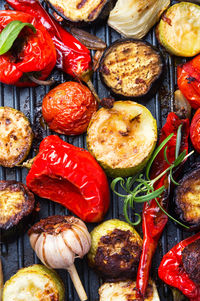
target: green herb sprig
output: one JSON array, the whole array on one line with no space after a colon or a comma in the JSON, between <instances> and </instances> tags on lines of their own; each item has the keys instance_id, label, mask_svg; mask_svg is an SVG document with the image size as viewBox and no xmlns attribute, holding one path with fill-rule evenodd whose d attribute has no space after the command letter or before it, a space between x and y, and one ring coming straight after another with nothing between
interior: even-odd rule
<instances>
[{"instance_id":1,"label":"green herb sprig","mask_svg":"<svg viewBox=\"0 0 200 301\"><path fill-rule=\"evenodd\" d=\"M180 225L188 229L188 227L173 217L162 207L157 198L160 198L165 189L166 189L164 185L156 190L154 188L154 184L166 174L169 174L169 180L176 185L180 185L173 179L173 170L183 162L187 158L192 155L194 151L193 151L186 155L186 150L180 153L181 141L182 137L181 133L182 123L177 130L176 146L175 151L175 159L173 163L170 163L167 157L167 147L166 145L170 139L174 136L174 133L170 134L157 148L154 152L146 167L145 178L142 173L133 177L130 177L126 180L121 177L114 179L111 184L111 188L115 194L120 197L124 198L124 203L123 210L126 221L130 224L134 226L138 225L141 221L141 217L139 213L134 213L137 218L138 219L134 222L131 221L128 216L128 208L134 209L134 203L141 203L148 202L154 198L158 206L167 216ZM169 166L161 173L154 179L150 179L150 171L153 163L155 159L159 153L164 147L164 158ZM127 194L122 194L116 191L116 184L119 183L122 188ZM137 184L137 186L133 188L133 184Z\"/></svg>"}]
</instances>

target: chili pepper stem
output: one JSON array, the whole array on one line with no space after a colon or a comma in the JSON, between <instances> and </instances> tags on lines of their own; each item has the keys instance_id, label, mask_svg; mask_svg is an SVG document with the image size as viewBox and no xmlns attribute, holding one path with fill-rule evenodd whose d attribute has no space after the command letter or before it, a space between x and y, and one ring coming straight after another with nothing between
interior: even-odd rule
<instances>
[{"instance_id":1,"label":"chili pepper stem","mask_svg":"<svg viewBox=\"0 0 200 301\"><path fill-rule=\"evenodd\" d=\"M72 265L68 268L67 269L70 275L72 281L79 297L81 301L89 300L88 299L88 298L85 291L78 274L76 268L74 264Z\"/></svg>"},{"instance_id":2,"label":"chili pepper stem","mask_svg":"<svg viewBox=\"0 0 200 301\"><path fill-rule=\"evenodd\" d=\"M101 101L98 95L97 94L97 93L91 80L89 80L86 82L91 91L99 104L101 104Z\"/></svg>"},{"instance_id":3,"label":"chili pepper stem","mask_svg":"<svg viewBox=\"0 0 200 301\"><path fill-rule=\"evenodd\" d=\"M3 276L2 263L0 258L0 301L2 300L2 296L3 286Z\"/></svg>"},{"instance_id":4,"label":"chili pepper stem","mask_svg":"<svg viewBox=\"0 0 200 301\"><path fill-rule=\"evenodd\" d=\"M44 85L48 86L54 84L55 82L55 80L54 79L46 80L40 80L31 75L28 75L28 78L33 82L39 85Z\"/></svg>"}]
</instances>

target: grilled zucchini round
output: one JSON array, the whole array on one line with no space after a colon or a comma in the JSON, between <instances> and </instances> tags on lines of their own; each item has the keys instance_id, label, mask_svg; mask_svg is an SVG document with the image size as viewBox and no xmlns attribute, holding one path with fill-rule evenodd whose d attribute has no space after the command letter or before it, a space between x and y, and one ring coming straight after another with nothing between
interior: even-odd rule
<instances>
[{"instance_id":1,"label":"grilled zucchini round","mask_svg":"<svg viewBox=\"0 0 200 301\"><path fill-rule=\"evenodd\" d=\"M2 229L2 233L1 240L6 236L7 237L11 234L16 233L16 230L24 229L24 224L26 224L29 218L35 207L35 201L33 193L29 191L29 189L23 184L19 182L13 181L0 181L0 229Z\"/></svg>"},{"instance_id":2,"label":"grilled zucchini round","mask_svg":"<svg viewBox=\"0 0 200 301\"><path fill-rule=\"evenodd\" d=\"M178 217L182 222L187 224L190 228L190 230L196 230L200 229L200 166L198 166L198 167L194 169L189 173L185 175L179 183L179 186L176 188L174 201L175 205L175 211Z\"/></svg>"},{"instance_id":3,"label":"grilled zucchini round","mask_svg":"<svg viewBox=\"0 0 200 301\"><path fill-rule=\"evenodd\" d=\"M88 255L89 264L94 268L108 281L117 281L122 280L131 279L136 276L140 257L142 250L142 240L141 238L134 228L125 222L115 219L110 220L106 221L101 224L93 229L91 233L91 248Z\"/></svg>"},{"instance_id":4,"label":"grilled zucchini round","mask_svg":"<svg viewBox=\"0 0 200 301\"><path fill-rule=\"evenodd\" d=\"M33 138L33 133L29 122L25 115L21 112L15 109L8 107L0 107L0 165L6 167L13 167L21 163L27 156L30 150Z\"/></svg>"},{"instance_id":5,"label":"grilled zucchini round","mask_svg":"<svg viewBox=\"0 0 200 301\"><path fill-rule=\"evenodd\" d=\"M105 170L109 176L114 177L120 176L124 177L133 175L143 169L150 157L155 147L157 139L157 128L156 121L147 108L137 103L130 101L116 101L112 109L102 108L95 113L94 114L89 125L87 133L87 148Z\"/></svg>"},{"instance_id":6,"label":"grilled zucchini round","mask_svg":"<svg viewBox=\"0 0 200 301\"><path fill-rule=\"evenodd\" d=\"M27 268L24 268L20 270L6 282L3 291L3 301L22 301L20 300L27 301L39 301L43 300L48 301L54 300L55 301L64 301L64 286L61 279L55 271L51 270L46 267L42 265L34 265Z\"/></svg>"},{"instance_id":7,"label":"grilled zucchini round","mask_svg":"<svg viewBox=\"0 0 200 301\"><path fill-rule=\"evenodd\" d=\"M120 39L106 49L100 63L100 77L103 82L114 94L129 98L136 98L144 96L159 87L156 84L161 77L163 66L163 60L159 51L150 44L142 40L128 39Z\"/></svg>"},{"instance_id":8,"label":"grilled zucchini round","mask_svg":"<svg viewBox=\"0 0 200 301\"><path fill-rule=\"evenodd\" d=\"M157 37L159 41L170 53L178 56L191 57L199 53L200 51L200 6L196 4L192 3L185 2L181 2L176 4L172 6L166 11L162 17L160 22L157 28Z\"/></svg>"}]
</instances>

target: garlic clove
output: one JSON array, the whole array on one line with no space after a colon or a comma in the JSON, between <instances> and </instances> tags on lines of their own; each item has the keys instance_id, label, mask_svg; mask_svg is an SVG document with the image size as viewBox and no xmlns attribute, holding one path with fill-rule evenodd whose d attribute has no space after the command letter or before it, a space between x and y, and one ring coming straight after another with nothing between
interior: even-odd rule
<instances>
[{"instance_id":1,"label":"garlic clove","mask_svg":"<svg viewBox=\"0 0 200 301\"><path fill-rule=\"evenodd\" d=\"M39 234L33 233L30 237L30 243L32 248L35 249L35 245L37 240L39 236Z\"/></svg>"},{"instance_id":2,"label":"garlic clove","mask_svg":"<svg viewBox=\"0 0 200 301\"><path fill-rule=\"evenodd\" d=\"M75 259L75 253L70 249L66 243L66 242L63 238L63 237L62 233L58 235L56 239L56 244L63 262L64 266L65 269L73 264Z\"/></svg>"}]
</instances>

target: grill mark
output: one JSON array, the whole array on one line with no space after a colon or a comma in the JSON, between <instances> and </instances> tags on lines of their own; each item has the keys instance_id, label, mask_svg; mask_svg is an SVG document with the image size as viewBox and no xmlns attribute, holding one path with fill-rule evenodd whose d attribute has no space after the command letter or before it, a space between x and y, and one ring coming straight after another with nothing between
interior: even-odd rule
<instances>
[{"instance_id":1,"label":"grill mark","mask_svg":"<svg viewBox=\"0 0 200 301\"><path fill-rule=\"evenodd\" d=\"M77 4L77 9L81 9L88 1L89 0L81 0L79 4Z\"/></svg>"},{"instance_id":2,"label":"grill mark","mask_svg":"<svg viewBox=\"0 0 200 301\"><path fill-rule=\"evenodd\" d=\"M72 230L77 240L78 240L81 247L82 253L83 251L83 247L82 243L78 234L73 227Z\"/></svg>"},{"instance_id":3,"label":"grill mark","mask_svg":"<svg viewBox=\"0 0 200 301\"><path fill-rule=\"evenodd\" d=\"M71 247L70 248L70 244L69 246L66 240L65 239L64 234L62 231L61 235L65 244L69 249L72 253L74 253Z\"/></svg>"},{"instance_id":4,"label":"grill mark","mask_svg":"<svg viewBox=\"0 0 200 301\"><path fill-rule=\"evenodd\" d=\"M101 0L97 7L89 14L88 18L89 20L93 19L93 18L98 11L99 7L100 9L103 4L104 4L105 0Z\"/></svg>"},{"instance_id":5,"label":"grill mark","mask_svg":"<svg viewBox=\"0 0 200 301\"><path fill-rule=\"evenodd\" d=\"M81 231L83 235L86 239L89 245L90 243L89 239L86 233L82 228L77 225L74 225L74 228L76 228L80 231Z\"/></svg>"}]
</instances>

